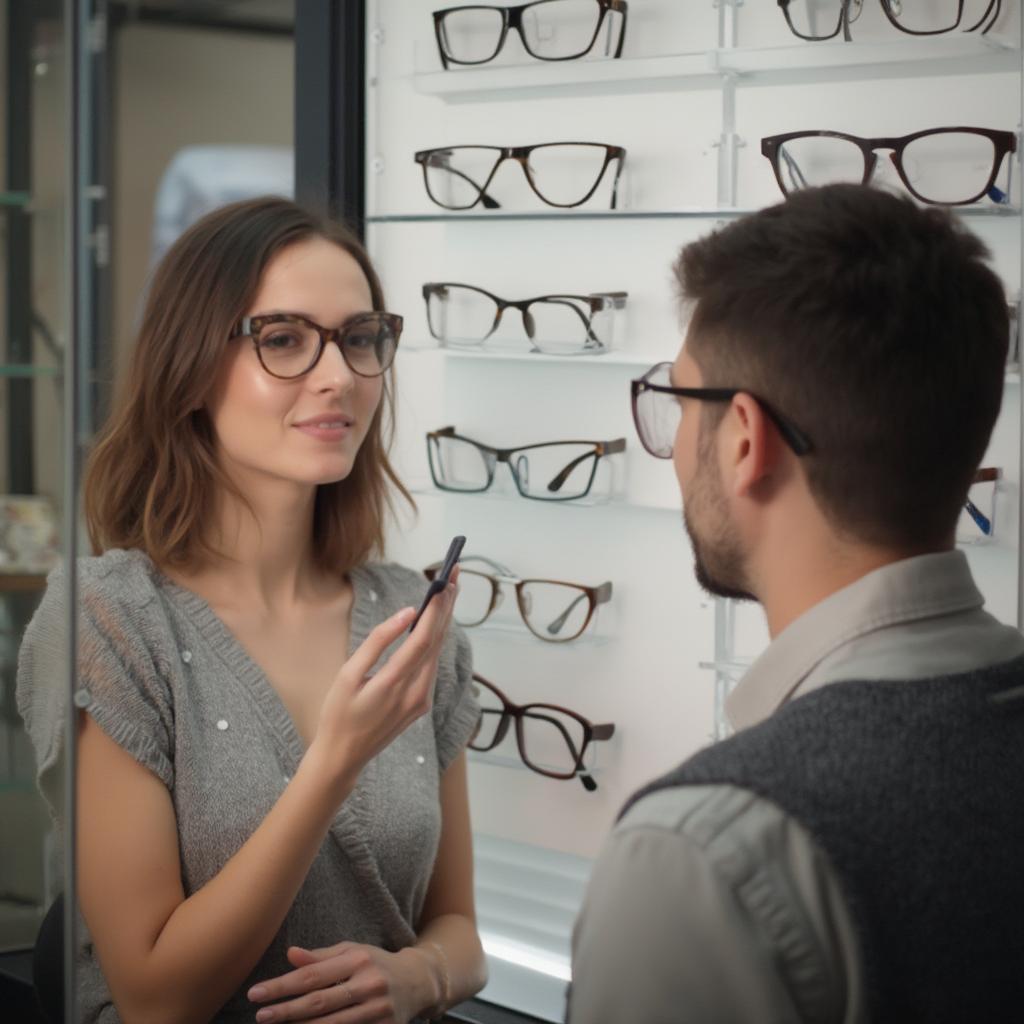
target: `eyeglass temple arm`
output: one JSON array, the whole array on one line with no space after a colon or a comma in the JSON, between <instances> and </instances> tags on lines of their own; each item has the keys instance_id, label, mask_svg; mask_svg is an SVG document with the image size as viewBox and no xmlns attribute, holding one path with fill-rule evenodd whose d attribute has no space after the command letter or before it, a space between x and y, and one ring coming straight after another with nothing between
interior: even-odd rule
<instances>
[{"instance_id":1,"label":"eyeglass temple arm","mask_svg":"<svg viewBox=\"0 0 1024 1024\"><path fill-rule=\"evenodd\" d=\"M789 153L786 149L780 146L778 152L779 156L785 164L792 180L797 188L804 188L808 187L807 181L795 159Z\"/></svg>"},{"instance_id":2,"label":"eyeglass temple arm","mask_svg":"<svg viewBox=\"0 0 1024 1024\"><path fill-rule=\"evenodd\" d=\"M550 634L555 635L562 629L568 617L580 602L588 597L588 593L582 593L575 598L561 615L548 625L547 630ZM612 591L612 584L609 580L594 590L594 605L608 602Z\"/></svg>"},{"instance_id":3,"label":"eyeglass temple arm","mask_svg":"<svg viewBox=\"0 0 1024 1024\"><path fill-rule=\"evenodd\" d=\"M559 491L575 468L585 460L594 457L599 457L624 451L626 444L625 437L611 441L595 443L595 450L579 456L566 465L547 485L548 492L555 492Z\"/></svg>"},{"instance_id":4,"label":"eyeglass temple arm","mask_svg":"<svg viewBox=\"0 0 1024 1024\"><path fill-rule=\"evenodd\" d=\"M433 165L468 182L478 193L483 206L488 209L496 209L500 208L500 203L491 197L484 189L465 173L452 167L446 162L438 162ZM427 161L431 159L428 156Z\"/></svg>"},{"instance_id":5,"label":"eyeglass temple arm","mask_svg":"<svg viewBox=\"0 0 1024 1024\"><path fill-rule=\"evenodd\" d=\"M998 20L1001 12L1002 0L990 0L990 1L980 19L972 26L964 30L966 32L974 32L984 23L988 20L988 23L982 32L983 35L989 33L988 32ZM990 12L993 15L989 21Z\"/></svg>"},{"instance_id":6,"label":"eyeglass temple arm","mask_svg":"<svg viewBox=\"0 0 1024 1024\"><path fill-rule=\"evenodd\" d=\"M593 792L598 788L596 782L591 775L581 764L582 751L577 751L569 734L561 722L556 719L540 715L531 715L528 717L541 718L553 725L559 730L570 751L574 764L577 765L576 774L584 788L589 792Z\"/></svg>"}]
</instances>

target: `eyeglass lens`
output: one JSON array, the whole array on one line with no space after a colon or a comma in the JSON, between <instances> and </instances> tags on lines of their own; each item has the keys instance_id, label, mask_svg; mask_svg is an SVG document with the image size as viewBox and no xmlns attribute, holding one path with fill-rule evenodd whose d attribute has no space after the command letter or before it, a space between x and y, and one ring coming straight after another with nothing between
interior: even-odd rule
<instances>
[{"instance_id":1,"label":"eyeglass lens","mask_svg":"<svg viewBox=\"0 0 1024 1024\"><path fill-rule=\"evenodd\" d=\"M637 395L634 408L637 431L645 448L657 457L668 458L672 455L673 446L680 422L681 406L678 398L670 393L646 390ZM661 363L644 376L649 383L660 386L671 386L670 363Z\"/></svg>"},{"instance_id":2,"label":"eyeglass lens","mask_svg":"<svg viewBox=\"0 0 1024 1024\"><path fill-rule=\"evenodd\" d=\"M968 132L943 131L921 136L907 144L899 157L903 172L913 191L923 201L942 204L960 203L982 196L992 175L997 150L991 138ZM866 171L865 154L857 144L847 139L824 136L808 136L783 142L778 149L777 164L785 192L832 183L861 183Z\"/></svg>"},{"instance_id":3,"label":"eyeglass lens","mask_svg":"<svg viewBox=\"0 0 1024 1024\"><path fill-rule=\"evenodd\" d=\"M513 453L508 463L518 490L525 497L542 500L569 500L586 496L592 484L598 456L592 444L567 442L520 449ZM462 439L444 436L431 436L428 440L428 454L434 482L444 489L463 491L480 491L488 488L493 479L496 457L492 452Z\"/></svg>"},{"instance_id":4,"label":"eyeglass lens","mask_svg":"<svg viewBox=\"0 0 1024 1024\"><path fill-rule=\"evenodd\" d=\"M262 327L256 339L258 353L263 366L273 375L284 378L298 377L309 371L318 359L322 343L320 333L313 325L302 322L272 321ZM377 376L384 372L393 361L398 339L388 318L367 315L343 327L339 340L341 351L346 363L354 372L363 376Z\"/></svg>"},{"instance_id":5,"label":"eyeglass lens","mask_svg":"<svg viewBox=\"0 0 1024 1024\"><path fill-rule=\"evenodd\" d=\"M844 6L847 6L847 20L854 24L861 15L866 0L790 0L785 9L793 32L808 40L832 38L839 31ZM952 31L960 24L962 4L957 0L886 0L882 5L892 23L904 32L928 34Z\"/></svg>"},{"instance_id":6,"label":"eyeglass lens","mask_svg":"<svg viewBox=\"0 0 1024 1024\"><path fill-rule=\"evenodd\" d=\"M551 297L532 301L524 310L501 308L492 296L471 287L456 285L446 285L429 292L427 299L428 323L433 336L444 344L454 346L479 346L505 324L507 316L515 319L518 327L538 351L553 354L568 354L610 344L611 304L591 314L589 302L569 296Z\"/></svg>"},{"instance_id":7,"label":"eyeglass lens","mask_svg":"<svg viewBox=\"0 0 1024 1024\"><path fill-rule=\"evenodd\" d=\"M601 19L602 7L594 0L543 0L522 10L521 37L528 52L537 59L562 60L582 56L591 49ZM454 9L446 13L440 21L441 42L447 57L454 62L466 64L484 63L494 58L505 42L505 17L501 8L481 6L468 6Z\"/></svg>"}]
</instances>

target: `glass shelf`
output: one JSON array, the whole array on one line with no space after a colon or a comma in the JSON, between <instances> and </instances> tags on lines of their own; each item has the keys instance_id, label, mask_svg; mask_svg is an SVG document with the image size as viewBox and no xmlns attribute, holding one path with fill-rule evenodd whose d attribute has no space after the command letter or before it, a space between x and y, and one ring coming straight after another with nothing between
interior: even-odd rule
<instances>
[{"instance_id":1,"label":"glass shelf","mask_svg":"<svg viewBox=\"0 0 1024 1024\"><path fill-rule=\"evenodd\" d=\"M523 622L488 621L478 626L462 626L470 639L493 639L517 645L528 646L536 650L541 649L567 648L582 649L607 646L613 638L595 631L596 617L600 615L600 607L583 635L570 641L554 643L535 636Z\"/></svg>"},{"instance_id":2,"label":"glass shelf","mask_svg":"<svg viewBox=\"0 0 1024 1024\"><path fill-rule=\"evenodd\" d=\"M600 61L535 62L512 66L426 71L411 75L413 87L422 94L436 96L449 103L541 97L623 94L633 92L676 91L681 88L706 86L708 79L735 77L749 84L768 84L789 80L810 82L845 72L851 79L858 76L914 77L930 74L969 74L1019 71L1020 51L985 36L951 35L929 39L926 47L917 39L897 39L882 43L865 44L837 42L811 43L756 49L719 49L694 53Z\"/></svg>"},{"instance_id":3,"label":"glass shelf","mask_svg":"<svg viewBox=\"0 0 1024 1024\"><path fill-rule=\"evenodd\" d=\"M55 378L61 376L62 371L59 367L30 364L0 364L0 378L17 379Z\"/></svg>"},{"instance_id":4,"label":"glass shelf","mask_svg":"<svg viewBox=\"0 0 1024 1024\"><path fill-rule=\"evenodd\" d=\"M741 217L758 211L761 207L689 208L656 211L638 210L617 210L529 211L513 212L509 211L459 212L374 214L365 218L369 224L402 223L447 223L483 221L568 221L593 219L630 221L637 220L695 219L715 220ZM960 216L968 218L1008 218L1020 216L1021 207L992 204L949 208ZM779 203L784 199L781 192L778 196Z\"/></svg>"},{"instance_id":5,"label":"glass shelf","mask_svg":"<svg viewBox=\"0 0 1024 1024\"><path fill-rule=\"evenodd\" d=\"M529 362L538 365L583 366L650 367L664 358L654 355L613 349L598 355L553 355L530 351L492 348L475 349L440 346L436 344L413 343L400 346L399 353L413 353L419 355L432 354L448 359L463 359L487 361L506 361Z\"/></svg>"},{"instance_id":6,"label":"glass shelf","mask_svg":"<svg viewBox=\"0 0 1024 1024\"><path fill-rule=\"evenodd\" d=\"M614 511L636 511L680 514L680 503L661 505L633 502L620 498L591 499L590 497L565 501L543 501L524 498L517 493L508 495L492 491L470 492L444 491L423 483L412 484L406 483L408 490L417 498L424 497L448 499L454 498L505 503L513 503L517 505L556 507L569 509L585 507L591 509L608 509Z\"/></svg>"}]
</instances>

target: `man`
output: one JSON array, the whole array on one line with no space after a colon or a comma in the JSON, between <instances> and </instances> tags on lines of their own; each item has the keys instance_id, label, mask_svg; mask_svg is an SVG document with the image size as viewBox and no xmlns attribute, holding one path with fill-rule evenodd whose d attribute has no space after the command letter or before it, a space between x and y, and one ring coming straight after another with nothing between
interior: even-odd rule
<instances>
[{"instance_id":1,"label":"man","mask_svg":"<svg viewBox=\"0 0 1024 1024\"><path fill-rule=\"evenodd\" d=\"M684 300L694 304L685 343L676 360L634 382L635 420L647 450L674 459L699 582L713 594L754 598L764 606L772 642L732 693L727 710L737 734L697 755L629 801L595 867L575 933L571 1024L774 1024L778 1022L992 1022L1024 1019L1024 637L987 614L963 554L954 548L955 526L1001 406L1008 332L1006 299L983 244L943 211L858 185L806 190L685 247L675 268Z\"/></svg>"}]
</instances>

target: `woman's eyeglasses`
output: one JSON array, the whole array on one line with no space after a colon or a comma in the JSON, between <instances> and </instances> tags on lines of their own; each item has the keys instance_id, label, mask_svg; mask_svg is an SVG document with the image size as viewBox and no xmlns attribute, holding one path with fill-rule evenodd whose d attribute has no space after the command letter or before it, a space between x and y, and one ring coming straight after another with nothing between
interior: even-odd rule
<instances>
[{"instance_id":1,"label":"woman's eyeglasses","mask_svg":"<svg viewBox=\"0 0 1024 1024\"><path fill-rule=\"evenodd\" d=\"M851 41L850 25L860 18L866 0L777 0L791 32L803 40L816 41L832 39L842 31L845 41ZM961 25L965 0L880 0L881 7L889 21L896 29L911 35L935 35L954 31ZM1002 0L989 0L982 16L964 32L973 32L982 27L982 34L988 33L998 19L1001 12Z\"/></svg>"},{"instance_id":2,"label":"woman's eyeglasses","mask_svg":"<svg viewBox=\"0 0 1024 1024\"><path fill-rule=\"evenodd\" d=\"M554 142L529 146L513 147L463 145L424 150L414 153L414 160L421 165L428 196L438 205L451 210L468 210L480 202L486 209L497 209L502 205L487 192L497 169L504 160L512 160L520 165L533 192L546 204L561 208L575 207L587 201L597 189L610 163L615 165L610 207L616 209L619 182L626 151L620 146L587 142Z\"/></svg>"},{"instance_id":3,"label":"woman's eyeglasses","mask_svg":"<svg viewBox=\"0 0 1024 1024\"><path fill-rule=\"evenodd\" d=\"M506 463L520 495L526 498L545 501L567 501L582 498L589 494L597 472L599 460L608 455L625 451L626 438L603 441L572 440L543 443L511 448L496 448L457 434L454 425L427 433L428 462L434 484L442 490L475 493L487 491L493 483L497 463Z\"/></svg>"},{"instance_id":4,"label":"woman's eyeglasses","mask_svg":"<svg viewBox=\"0 0 1024 1024\"><path fill-rule=\"evenodd\" d=\"M865 138L834 131L797 131L764 138L761 144L762 153L771 163L778 185L785 195L804 188L841 182L867 184L876 170L878 150L887 150L901 181L911 194L924 204L963 205L973 203L986 196L998 204L1009 200L1009 181L1005 192L994 184L1005 155L1017 151L1016 135L1010 131L971 127L939 127L900 137Z\"/></svg>"},{"instance_id":5,"label":"woman's eyeglasses","mask_svg":"<svg viewBox=\"0 0 1024 1024\"><path fill-rule=\"evenodd\" d=\"M456 623L466 627L478 626L488 619L503 601L503 585L513 586L520 615L530 632L541 639L553 643L569 642L580 636L590 623L598 606L609 601L612 594L612 583L607 581L595 587L565 581L545 579L521 579L501 564L482 556L464 556L460 561L459 590L453 613ZM436 563L423 571L432 580L441 566Z\"/></svg>"},{"instance_id":6,"label":"woman's eyeglasses","mask_svg":"<svg viewBox=\"0 0 1024 1024\"><path fill-rule=\"evenodd\" d=\"M393 362L403 325L403 317L382 311L355 314L338 329L325 328L298 314L280 313L244 317L234 338L247 337L251 339L263 369L272 376L282 379L291 379L303 376L315 367L329 341L337 343L346 364L355 374L365 377L374 377L383 374Z\"/></svg>"},{"instance_id":7,"label":"woman's eyeglasses","mask_svg":"<svg viewBox=\"0 0 1024 1024\"><path fill-rule=\"evenodd\" d=\"M592 49L607 19L606 55L616 58L621 56L625 33L627 0L541 0L537 2L510 7L474 5L454 7L433 12L435 34L443 67L447 69L450 64L477 65L492 61L503 48L510 30L517 31L526 51L537 60L560 61L583 57ZM617 29L614 15L619 15Z\"/></svg>"},{"instance_id":8,"label":"woman's eyeglasses","mask_svg":"<svg viewBox=\"0 0 1024 1024\"><path fill-rule=\"evenodd\" d=\"M728 388L685 388L672 386L670 374L672 363L663 362L655 365L640 378L631 381L632 412L637 432L644 447L652 456L665 459L671 458L681 415L681 398L718 402L727 402L740 393L751 394L744 389ZM779 415L760 397L752 395L775 425L781 436L796 454L801 456L813 451L810 439L795 424Z\"/></svg>"},{"instance_id":9,"label":"woman's eyeglasses","mask_svg":"<svg viewBox=\"0 0 1024 1024\"><path fill-rule=\"evenodd\" d=\"M479 346L497 330L506 309L511 308L520 312L523 329L535 352L550 354L594 354L606 351L611 343L611 313L625 306L627 292L613 292L584 295L556 294L521 300L505 300L481 288L457 283L424 283L423 291L431 334L442 344L456 346Z\"/></svg>"},{"instance_id":10,"label":"woman's eyeglasses","mask_svg":"<svg viewBox=\"0 0 1024 1024\"><path fill-rule=\"evenodd\" d=\"M596 790L597 784L584 766L584 757L591 742L609 740L613 735L616 727L611 723L596 725L575 711L554 704L536 703L521 705L513 703L495 685L478 674L473 673L473 689L482 711L478 725L468 745L474 751L490 751L502 742L513 720L519 754L524 764L533 771L551 778L566 779L578 777L588 793Z\"/></svg>"}]
</instances>

